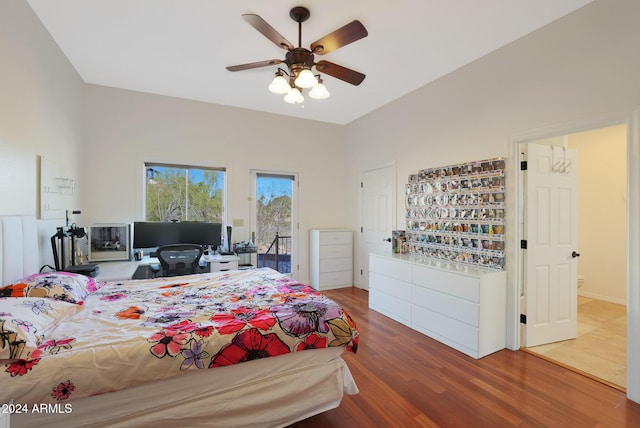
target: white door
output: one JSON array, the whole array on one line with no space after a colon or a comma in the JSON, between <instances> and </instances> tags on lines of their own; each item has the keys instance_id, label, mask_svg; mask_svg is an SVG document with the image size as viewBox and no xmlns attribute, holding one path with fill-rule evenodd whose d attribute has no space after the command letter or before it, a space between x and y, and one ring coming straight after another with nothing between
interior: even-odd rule
<instances>
[{"instance_id":1,"label":"white door","mask_svg":"<svg viewBox=\"0 0 640 428\"><path fill-rule=\"evenodd\" d=\"M577 258L578 254L577 229L578 216L577 207L577 151L563 148L529 143L527 147L527 168L525 182L525 236L527 244L524 267L524 288L526 315L524 346L528 347L575 338L577 334Z\"/></svg>"},{"instance_id":2,"label":"white door","mask_svg":"<svg viewBox=\"0 0 640 428\"><path fill-rule=\"evenodd\" d=\"M375 251L386 251L391 252L391 245L390 241L392 230L394 226L395 172L393 166L389 166L370 170L363 171L361 183L361 230L359 242L360 276L359 287L368 290L369 286L369 253Z\"/></svg>"}]
</instances>

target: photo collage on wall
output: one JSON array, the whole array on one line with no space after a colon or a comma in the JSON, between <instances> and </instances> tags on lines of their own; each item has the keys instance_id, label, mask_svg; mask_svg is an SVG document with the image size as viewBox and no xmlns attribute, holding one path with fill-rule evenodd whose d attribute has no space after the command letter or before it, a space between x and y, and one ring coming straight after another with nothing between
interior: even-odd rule
<instances>
[{"instance_id":1,"label":"photo collage on wall","mask_svg":"<svg viewBox=\"0 0 640 428\"><path fill-rule=\"evenodd\" d=\"M426 169L410 175L406 189L406 226L404 246L410 254L499 270L504 270L505 250L505 178L504 174L505 162L503 157L443 167Z\"/></svg>"}]
</instances>

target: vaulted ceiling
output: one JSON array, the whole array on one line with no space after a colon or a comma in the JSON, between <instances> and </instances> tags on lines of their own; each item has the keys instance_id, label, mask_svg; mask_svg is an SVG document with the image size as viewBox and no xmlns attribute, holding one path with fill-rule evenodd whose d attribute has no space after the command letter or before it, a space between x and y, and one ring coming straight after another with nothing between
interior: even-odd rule
<instances>
[{"instance_id":1,"label":"vaulted ceiling","mask_svg":"<svg viewBox=\"0 0 640 428\"><path fill-rule=\"evenodd\" d=\"M30 5L83 80L87 83L188 99L340 124L346 124L426 84L587 4L592 0L413 0L380 1L362 0L287 1L141 0L27 0ZM290 105L266 89L277 69L277 65L236 72L226 70L227 66L274 59L283 59L286 53L242 19L241 14L257 14L294 45L298 47L298 24L288 16L293 6L306 6L312 14L302 25L302 47L308 48L311 43L355 19L359 20L368 30L367 37L322 56L316 55L316 61L324 59L366 74L366 79L357 87L327 75L322 76L331 96L324 100L306 99L302 105Z\"/></svg>"}]
</instances>

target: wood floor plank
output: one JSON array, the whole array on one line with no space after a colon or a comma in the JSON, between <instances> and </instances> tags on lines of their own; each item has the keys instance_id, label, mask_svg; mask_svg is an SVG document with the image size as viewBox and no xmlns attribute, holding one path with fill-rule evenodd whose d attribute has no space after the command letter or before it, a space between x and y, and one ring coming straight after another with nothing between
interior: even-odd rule
<instances>
[{"instance_id":1,"label":"wood floor plank","mask_svg":"<svg viewBox=\"0 0 640 428\"><path fill-rule=\"evenodd\" d=\"M602 383L526 352L503 350L476 360L369 309L367 292L356 288L325 291L326 295L340 303L350 314L359 328L361 336L357 354L346 353L344 357L360 390L359 395L345 396L340 407L294 424L293 428L396 427L543 427L547 428L588 427L640 427L640 405L627 399L625 393Z\"/></svg>"}]
</instances>

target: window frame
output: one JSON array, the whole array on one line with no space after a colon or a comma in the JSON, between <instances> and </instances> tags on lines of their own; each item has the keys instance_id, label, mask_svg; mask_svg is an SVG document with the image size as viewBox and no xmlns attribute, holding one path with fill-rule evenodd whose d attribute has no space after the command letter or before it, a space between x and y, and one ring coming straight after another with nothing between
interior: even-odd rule
<instances>
[{"instance_id":1,"label":"window frame","mask_svg":"<svg viewBox=\"0 0 640 428\"><path fill-rule=\"evenodd\" d=\"M158 162L150 161L144 161L142 164L142 198L142 218L147 222L147 212L146 208L147 194L147 169L155 167L174 168L179 169L181 168L185 170L187 179L186 183L188 186L188 174L189 170L203 170L220 172L223 174L222 193L222 210L221 221L223 226L228 224L227 220L228 210L228 191L229 169L223 165L203 165L179 163ZM183 221L189 221L188 214L187 212L187 218ZM186 192L187 197L188 199L188 192Z\"/></svg>"}]
</instances>

